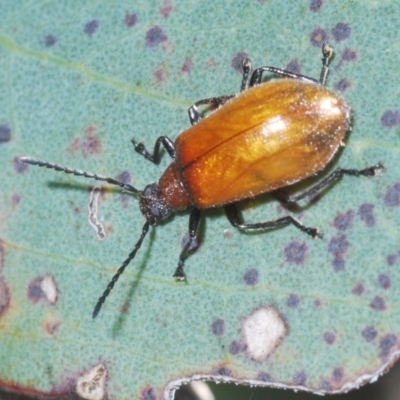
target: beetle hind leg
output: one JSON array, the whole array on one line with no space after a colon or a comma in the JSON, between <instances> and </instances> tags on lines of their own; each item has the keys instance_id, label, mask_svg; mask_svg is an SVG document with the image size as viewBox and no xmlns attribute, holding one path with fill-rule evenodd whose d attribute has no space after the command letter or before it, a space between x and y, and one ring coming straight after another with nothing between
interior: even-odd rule
<instances>
[{"instance_id":1,"label":"beetle hind leg","mask_svg":"<svg viewBox=\"0 0 400 400\"><path fill-rule=\"evenodd\" d=\"M259 230L264 230L271 229L291 224L303 232L314 238L322 238L323 235L315 228L306 227L293 217L289 216L283 217L275 220L257 223L245 223L241 222L237 209L236 205L237 204L233 203L225 206L225 212L227 217L229 221L234 227L244 231Z\"/></svg>"},{"instance_id":2,"label":"beetle hind leg","mask_svg":"<svg viewBox=\"0 0 400 400\"><path fill-rule=\"evenodd\" d=\"M174 142L166 136L160 136L157 140L154 146L153 152L152 154L147 150L142 142L137 143L134 138L131 141L134 147L135 151L143 156L148 160L154 163L154 164L158 164L159 160L159 151L161 143L163 146L171 157L171 158L175 158L175 149Z\"/></svg>"}]
</instances>

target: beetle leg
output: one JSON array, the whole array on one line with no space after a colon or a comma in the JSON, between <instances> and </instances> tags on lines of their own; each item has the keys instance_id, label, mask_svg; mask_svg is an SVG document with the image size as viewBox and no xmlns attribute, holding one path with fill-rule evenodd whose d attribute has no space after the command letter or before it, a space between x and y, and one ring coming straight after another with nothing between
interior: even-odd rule
<instances>
[{"instance_id":1,"label":"beetle leg","mask_svg":"<svg viewBox=\"0 0 400 400\"><path fill-rule=\"evenodd\" d=\"M231 224L235 227L239 229L244 231L255 230L261 230L272 229L277 227L286 225L291 224L300 230L304 232L314 238L322 238L322 234L318 232L317 228L312 228L306 227L293 217L289 216L283 217L275 220L258 223L244 223L240 221L240 218L237 210L236 203L232 203L225 206L225 212L228 219Z\"/></svg>"},{"instance_id":2,"label":"beetle leg","mask_svg":"<svg viewBox=\"0 0 400 400\"><path fill-rule=\"evenodd\" d=\"M319 81L301 74L295 73L291 71L286 70L270 66L263 66L255 69L251 77L250 82L250 87L258 85L261 83L262 77L263 72L271 72L278 75L288 78L299 80L308 83L319 83Z\"/></svg>"},{"instance_id":3,"label":"beetle leg","mask_svg":"<svg viewBox=\"0 0 400 400\"><path fill-rule=\"evenodd\" d=\"M329 185L340 179L345 175L356 176L356 177L363 176L375 176L386 169L384 167L379 161L379 163L370 167L361 170L353 169L345 169L339 168L325 178L314 186L301 193L293 195L288 195L282 190L277 190L273 192L273 195L280 201L284 203L294 203L306 197L312 197Z\"/></svg>"},{"instance_id":4,"label":"beetle leg","mask_svg":"<svg viewBox=\"0 0 400 400\"><path fill-rule=\"evenodd\" d=\"M158 164L159 160L159 152L160 144L162 144L168 153L172 158L175 158L175 149L174 142L166 136L160 136L157 140L154 146L153 153L152 155L145 147L143 143L137 143L134 138L131 141L134 146L136 152L140 154L150 161L154 163L154 164Z\"/></svg>"},{"instance_id":5,"label":"beetle leg","mask_svg":"<svg viewBox=\"0 0 400 400\"><path fill-rule=\"evenodd\" d=\"M178 265L173 276L176 280L183 281L185 280L185 277L183 269L185 260L190 250L191 245L196 236L196 234L201 218L201 211L197 208L193 208L190 215L189 220L189 238L182 251L180 255Z\"/></svg>"},{"instance_id":6,"label":"beetle leg","mask_svg":"<svg viewBox=\"0 0 400 400\"><path fill-rule=\"evenodd\" d=\"M322 46L322 52L323 56L322 61L322 67L321 69L319 82L321 85L325 85L328 72L328 68L329 60L332 55L333 51L331 47L326 43L324 42Z\"/></svg>"},{"instance_id":7,"label":"beetle leg","mask_svg":"<svg viewBox=\"0 0 400 400\"><path fill-rule=\"evenodd\" d=\"M200 114L197 107L200 105L211 105L218 108L219 107L235 96L236 95L229 95L225 96L222 96L209 98L200 100L194 103L188 110L189 117L191 125L194 125L201 119Z\"/></svg>"},{"instance_id":8,"label":"beetle leg","mask_svg":"<svg viewBox=\"0 0 400 400\"><path fill-rule=\"evenodd\" d=\"M243 67L242 78L241 88L240 90L241 92L246 90L249 88L250 80L251 66L250 59L246 57L245 57L242 62L242 69Z\"/></svg>"}]
</instances>

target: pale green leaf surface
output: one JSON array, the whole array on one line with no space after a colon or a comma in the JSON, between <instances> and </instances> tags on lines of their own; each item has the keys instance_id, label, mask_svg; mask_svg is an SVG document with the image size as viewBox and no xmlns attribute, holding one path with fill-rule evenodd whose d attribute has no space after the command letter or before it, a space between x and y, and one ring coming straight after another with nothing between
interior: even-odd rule
<instances>
[{"instance_id":1,"label":"pale green leaf surface","mask_svg":"<svg viewBox=\"0 0 400 400\"><path fill-rule=\"evenodd\" d=\"M0 269L0 385L29 393L60 395L76 392L80 377L102 364L106 375L104 391L111 398L163 398L175 382L192 377L301 388L318 392L344 391L372 378L395 360L400 334L399 299L399 188L398 152L400 117L398 70L400 35L397 24L399 1L325 2L318 12L312 12L308 1L229 2L197 1L173 2L35 2L4 0L0 5L0 139L10 131L11 139L0 142L0 232L2 254ZM93 307L110 279L135 244L144 221L134 196L123 195L117 189L104 192L100 197L99 218L108 233L105 241L99 241L88 221L89 186L94 182L32 167L22 171L15 158L26 155L113 177L127 170L138 189L157 180L170 161L166 153L157 167L135 153L129 140L134 137L151 147L159 135L174 137L189 125L186 109L201 98L238 92L241 77L231 64L240 51L249 54L254 65L300 65L301 73L318 78L321 54L310 39L317 26L326 32L335 51L327 86L334 88L342 78L351 84L342 94L354 108L354 127L342 152L324 174L337 167L362 168L382 161L388 170L377 178L346 178L325 192L318 202L293 213L306 225L319 227L325 235L323 240L313 241L292 227L256 234L242 234L230 226L221 209L205 211L200 231L201 245L186 263L188 284L176 283L172 278L188 223L188 212L182 212L151 231L134 261L121 278L95 321L90 317ZM287 326L286 335L267 359L255 361L246 349L241 326L256 309L274 309ZM267 195L243 203L243 217L250 222L271 219L290 213ZM39 286L45 276L55 281L58 296L54 304L46 300ZM166 39L151 48L146 43L146 34L158 26ZM334 28L341 22L352 28L349 37L336 41ZM332 248L337 238L347 248L335 263ZM254 268L259 276L255 285L247 285L243 276ZM389 109L397 119L390 128L380 119ZM373 205L368 224L359 209L364 204ZM85 24L96 19L98 25L92 34L85 33ZM346 49L354 51L357 58L351 61L340 59ZM297 265L287 253L300 247L300 261ZM128 28L125 17L136 13L137 23ZM348 227L338 227L339 214L347 216ZM335 270L342 259L344 270ZM214 327L224 326L217 335Z\"/></svg>"}]
</instances>

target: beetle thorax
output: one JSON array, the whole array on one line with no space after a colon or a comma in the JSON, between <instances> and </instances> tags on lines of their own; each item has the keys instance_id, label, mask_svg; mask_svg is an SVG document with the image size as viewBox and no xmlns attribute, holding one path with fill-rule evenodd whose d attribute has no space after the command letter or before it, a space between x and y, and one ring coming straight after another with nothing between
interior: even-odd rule
<instances>
[{"instance_id":1,"label":"beetle thorax","mask_svg":"<svg viewBox=\"0 0 400 400\"><path fill-rule=\"evenodd\" d=\"M146 218L148 222L152 225L162 221L170 216L172 211L170 207L168 207L166 203L163 195L157 183L153 183L146 186L144 190L140 194L139 205L141 211Z\"/></svg>"}]
</instances>

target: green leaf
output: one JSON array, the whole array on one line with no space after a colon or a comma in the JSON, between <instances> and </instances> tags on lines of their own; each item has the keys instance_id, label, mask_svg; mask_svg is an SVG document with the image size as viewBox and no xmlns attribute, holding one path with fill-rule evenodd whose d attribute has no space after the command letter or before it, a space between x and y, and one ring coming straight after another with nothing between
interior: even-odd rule
<instances>
[{"instance_id":1,"label":"green leaf","mask_svg":"<svg viewBox=\"0 0 400 400\"><path fill-rule=\"evenodd\" d=\"M86 398L170 398L176 386L193 378L300 389L321 393L343 392L376 378L393 363L399 353L400 215L399 149L400 117L398 70L400 34L398 27L398 1L365 2L272 1L236 2L232 1L136 2L41 2L4 0L0 5L0 344L0 385L16 391L56 396L77 393ZM187 283L175 282L172 276L188 230L188 212L182 212L151 230L134 261L120 278L95 321L90 317L97 300L139 237L144 220L135 197L110 187L94 193L94 181L23 165L17 161L19 156L30 156L120 179L128 179L137 189L157 180L171 161L166 153L157 167L135 153L129 139L133 137L151 148L160 134L174 138L189 125L186 108L199 99L236 93L241 82L240 61L246 53L254 66L269 65L298 68L303 75L319 77L322 40L328 40L335 50L327 85L342 95L354 109L353 127L344 149L313 183L336 168L364 168L381 161L388 171L374 178L345 177L312 203L302 202L299 208L285 209L267 195L243 202L243 219L253 223L292 214L307 226L321 228L325 239L314 241L292 227L254 234L241 233L230 226L222 209L205 210L199 236L200 244L186 262ZM102 241L89 221L88 203L92 200L98 205L95 224L102 227L107 237Z\"/></svg>"}]
</instances>

